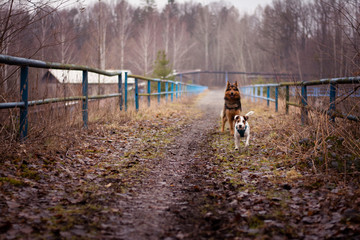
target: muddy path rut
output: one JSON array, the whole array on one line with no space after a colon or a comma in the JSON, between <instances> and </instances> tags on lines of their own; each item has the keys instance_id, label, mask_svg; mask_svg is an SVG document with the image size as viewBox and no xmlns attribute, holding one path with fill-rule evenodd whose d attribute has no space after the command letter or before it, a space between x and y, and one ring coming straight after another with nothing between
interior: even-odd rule
<instances>
[{"instance_id":1,"label":"muddy path rut","mask_svg":"<svg viewBox=\"0 0 360 240\"><path fill-rule=\"evenodd\" d=\"M182 238L187 235L182 226L177 223L177 218L180 212L188 218L185 212L190 212L188 198L188 190L195 187L194 183L188 180L193 178L193 170L194 162L200 153L202 145L209 136L209 132L217 127L222 106L223 90L218 90L207 94L200 99L196 106L198 110L202 112L202 116L185 127L180 135L176 137L175 141L165 146L161 147L158 151L162 151L166 154L163 158L152 163L151 172L145 180L134 189L134 196L129 199L124 205L123 220L123 230L119 236L125 239L159 239L166 238L171 239Z\"/></svg>"}]
</instances>

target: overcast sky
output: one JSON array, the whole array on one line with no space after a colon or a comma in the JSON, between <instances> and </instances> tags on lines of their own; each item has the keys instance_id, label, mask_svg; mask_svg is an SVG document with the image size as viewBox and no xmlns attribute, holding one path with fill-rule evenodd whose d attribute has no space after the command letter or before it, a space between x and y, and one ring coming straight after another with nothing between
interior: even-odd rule
<instances>
[{"instance_id":1,"label":"overcast sky","mask_svg":"<svg viewBox=\"0 0 360 240\"><path fill-rule=\"evenodd\" d=\"M233 5L239 9L241 11L247 11L248 13L252 13L259 4L262 5L266 5L266 4L271 2L273 0L226 0L223 2L227 2L232 5ZM162 8L167 4L168 0L155 0L156 3L159 8ZM211 2L216 2L216 0L192 0L192 2L198 2L203 4L207 4ZM128 2L138 5L142 2L144 2L141 0L132 0ZM179 3L187 2L190 0L174 0Z\"/></svg>"},{"instance_id":2,"label":"overcast sky","mask_svg":"<svg viewBox=\"0 0 360 240\"><path fill-rule=\"evenodd\" d=\"M255 9L258 5L264 6L272 2L272 0L221 0L235 6L236 7L241 11L239 12L243 12L245 11L251 14L252 14ZM187 2L191 1L195 3L198 2L203 4L207 4L211 2L217 2L217 0L174 0L179 3ZM159 9L161 9L167 4L168 0L155 0L156 3ZM133 5L138 6L140 6L144 1L142 0L129 0L127 1ZM90 2L92 3L99 0L80 0L80 2L84 2L86 4L85 5ZM108 0L100 0L103 1L110 1Z\"/></svg>"}]
</instances>

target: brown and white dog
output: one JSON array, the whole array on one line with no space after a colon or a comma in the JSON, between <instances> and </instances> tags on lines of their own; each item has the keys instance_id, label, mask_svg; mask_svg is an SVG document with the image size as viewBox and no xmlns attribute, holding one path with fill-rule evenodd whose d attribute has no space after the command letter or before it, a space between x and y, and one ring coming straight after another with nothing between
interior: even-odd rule
<instances>
[{"instance_id":1,"label":"brown and white dog","mask_svg":"<svg viewBox=\"0 0 360 240\"><path fill-rule=\"evenodd\" d=\"M250 131L250 126L247 121L250 115L254 114L254 111L250 111L245 115L243 116L237 115L234 117L235 123L235 131L234 135L235 143L235 150L239 150L240 140L242 137L246 137L246 139L245 147L249 147Z\"/></svg>"},{"instance_id":2,"label":"brown and white dog","mask_svg":"<svg viewBox=\"0 0 360 240\"><path fill-rule=\"evenodd\" d=\"M225 125L227 121L229 121L230 131L230 135L234 135L234 118L236 115L240 115L241 109L241 103L240 92L239 92L237 83L236 81L233 85L228 82L227 83L224 99L225 101L224 107L221 113L222 126L221 131L224 132Z\"/></svg>"}]
</instances>

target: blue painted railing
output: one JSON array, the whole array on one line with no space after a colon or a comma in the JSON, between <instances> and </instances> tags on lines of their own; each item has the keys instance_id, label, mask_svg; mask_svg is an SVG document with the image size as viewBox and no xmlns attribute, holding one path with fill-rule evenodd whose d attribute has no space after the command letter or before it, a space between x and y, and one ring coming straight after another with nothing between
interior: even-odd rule
<instances>
[{"instance_id":1,"label":"blue painted railing","mask_svg":"<svg viewBox=\"0 0 360 240\"><path fill-rule=\"evenodd\" d=\"M346 118L355 121L360 121L360 117L347 114L340 113L336 111L336 98L338 95L337 84L360 84L360 77L348 77L346 78L340 78L324 79L316 81L298 82L285 82L274 84L259 84L240 87L242 94L249 97L254 101L262 99L267 101L267 106L269 106L270 102L275 102L275 111L278 112L279 94L279 88L285 87L285 101L286 113L288 114L289 110L289 106L300 107L301 109L301 122L306 124L309 107L308 106L308 97L329 97L329 108L327 111L321 110L317 111L326 112L334 122L335 117ZM301 104L294 103L289 101L291 95L295 97L295 88L293 88L290 95L290 89L292 87L301 87ZM319 85L330 85L329 91L324 92L323 88L317 87L312 87L310 92L308 86L317 86ZM354 91L351 95L351 97L360 97L360 88L358 91ZM275 93L273 99L270 95L270 88L275 88ZM264 88L266 88L266 96L264 96Z\"/></svg>"},{"instance_id":2,"label":"blue painted railing","mask_svg":"<svg viewBox=\"0 0 360 240\"><path fill-rule=\"evenodd\" d=\"M228 71L213 71L197 69L198 70L193 70L178 72L173 75L178 76L179 76L181 80L184 76L192 76L192 80L194 83L196 75L198 79L200 78L200 74L214 74L219 75L219 74L224 76L225 84L227 83L229 79L229 75L237 75L256 76L269 77L274 78L285 77L289 79L299 79L299 75L298 74L278 73L262 72L258 72ZM303 76L307 76L305 73Z\"/></svg>"},{"instance_id":3,"label":"blue painted railing","mask_svg":"<svg viewBox=\"0 0 360 240\"><path fill-rule=\"evenodd\" d=\"M187 95L198 94L206 90L209 87L194 84L190 84L169 80L157 79L149 78L141 76L133 75L128 76L135 79L135 106L136 110L139 110L139 100L141 96L147 96L148 107L151 103L151 96L157 96L157 102L160 103L161 99L161 95L165 95L165 100L168 100L168 96L171 95L171 100L172 102L175 96L176 100L184 94ZM139 80L147 82L147 93L139 93ZM157 88L157 92L153 93L151 91L151 83L156 83ZM161 91L162 83L165 87L165 91ZM169 92L169 86L170 85L171 89ZM126 97L125 100L126 103Z\"/></svg>"},{"instance_id":4,"label":"blue painted railing","mask_svg":"<svg viewBox=\"0 0 360 240\"><path fill-rule=\"evenodd\" d=\"M28 130L28 108L31 106L61 102L72 101L82 101L82 108L83 126L87 129L88 121L88 99L101 99L119 97L119 107L121 112L123 109L123 102L125 103L125 112L128 107L128 91L130 90L128 86L128 77L135 78L135 107L137 111L139 108L139 96L148 96L148 105L150 105L150 96L154 95L158 95L158 102L160 102L161 95L165 94L166 100L170 93L172 102L175 94L176 99L183 94L197 94L207 89L207 87L198 85L190 84L168 80L152 79L140 76L132 75L128 75L127 72L115 71L111 72L85 66L79 65L48 62L5 55L0 55L0 63L10 65L16 65L21 67L20 74L20 96L21 102L10 102L0 103L0 109L15 108L20 108L20 139L23 140L26 138ZM82 84L82 96L76 96L60 98L53 98L29 101L28 98L28 75L29 67L36 68L52 69L75 70L83 71ZM88 71L107 76L118 76L118 92L105 95L88 96ZM143 94L139 93L139 87L138 80L148 80L148 90L147 94ZM158 82L158 93L151 93L150 82ZM165 81L166 87L165 92L161 92L161 83ZM171 91L168 91L168 85L171 84ZM121 86L124 79L124 88Z\"/></svg>"}]
</instances>

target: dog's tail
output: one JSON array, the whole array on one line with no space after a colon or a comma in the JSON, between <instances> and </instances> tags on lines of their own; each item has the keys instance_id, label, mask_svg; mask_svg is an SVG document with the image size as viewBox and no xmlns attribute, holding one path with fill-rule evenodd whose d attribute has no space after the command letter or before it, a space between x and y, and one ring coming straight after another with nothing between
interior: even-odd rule
<instances>
[{"instance_id":1,"label":"dog's tail","mask_svg":"<svg viewBox=\"0 0 360 240\"><path fill-rule=\"evenodd\" d=\"M249 116L254 114L256 112L253 111L248 112L245 116Z\"/></svg>"},{"instance_id":2,"label":"dog's tail","mask_svg":"<svg viewBox=\"0 0 360 240\"><path fill-rule=\"evenodd\" d=\"M222 111L221 110L220 117L223 118L224 118L226 114L225 107L225 105Z\"/></svg>"}]
</instances>

